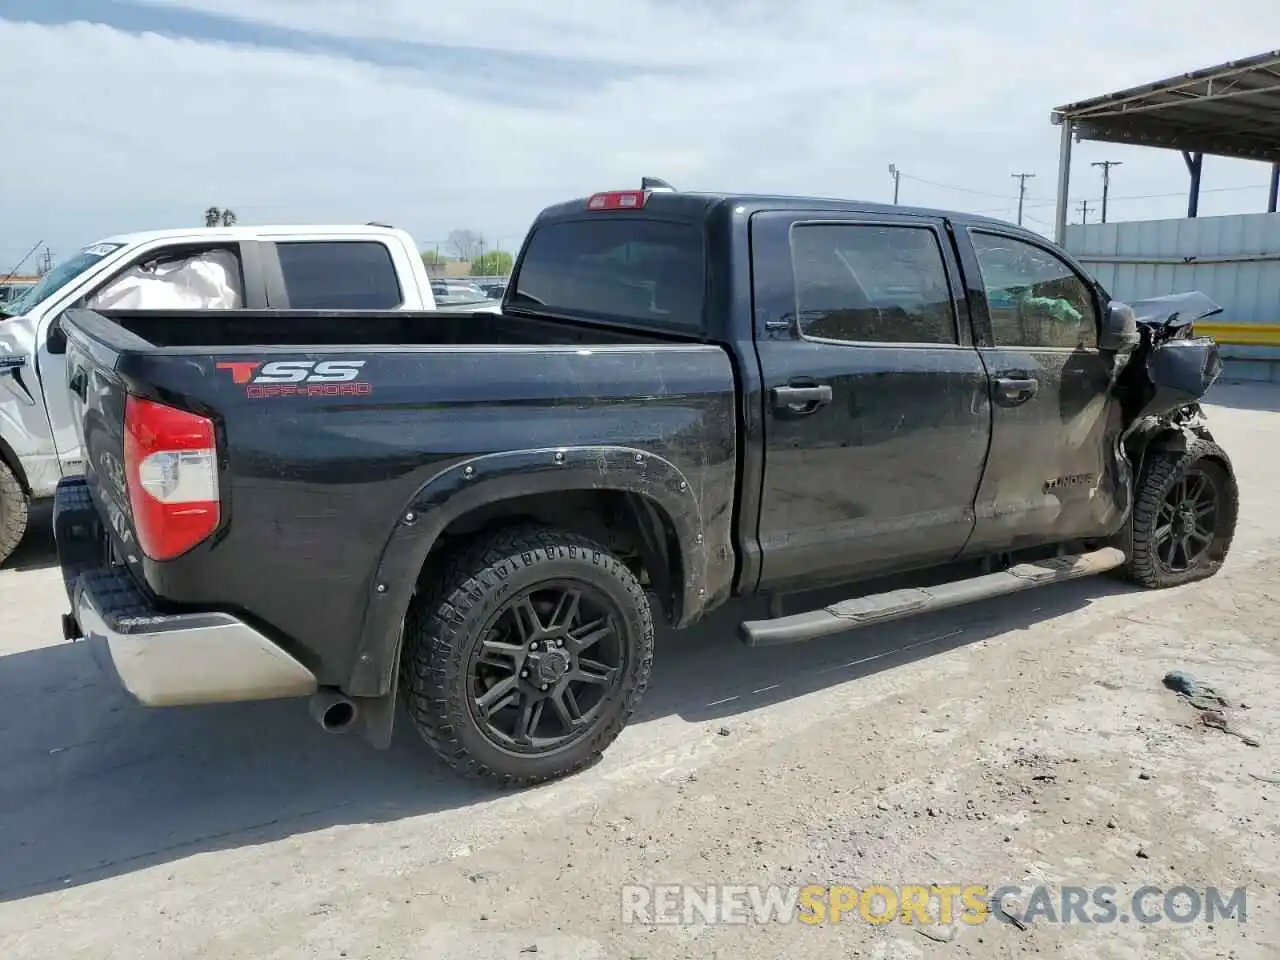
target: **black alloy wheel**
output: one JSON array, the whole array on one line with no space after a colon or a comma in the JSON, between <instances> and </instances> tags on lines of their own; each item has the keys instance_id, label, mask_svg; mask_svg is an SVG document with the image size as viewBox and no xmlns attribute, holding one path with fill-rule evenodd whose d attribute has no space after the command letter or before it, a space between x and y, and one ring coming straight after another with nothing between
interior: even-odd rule
<instances>
[{"instance_id":1,"label":"black alloy wheel","mask_svg":"<svg viewBox=\"0 0 1280 960\"><path fill-rule=\"evenodd\" d=\"M1238 487L1226 455L1216 444L1204 439L1194 439L1182 450L1156 450L1147 457L1136 492L1127 546L1128 562L1125 571L1130 579L1146 587L1164 588L1213 576L1222 566L1234 537L1239 509Z\"/></svg>"},{"instance_id":2,"label":"black alloy wheel","mask_svg":"<svg viewBox=\"0 0 1280 960\"><path fill-rule=\"evenodd\" d=\"M581 534L542 526L521 526L490 532L446 556L420 589L406 619L401 665L401 684L409 714L420 734L444 761L464 776L489 778L506 785L527 786L564 776L593 763L619 734L644 694L652 667L654 630L649 599L633 572L617 556Z\"/></svg>"},{"instance_id":3,"label":"black alloy wheel","mask_svg":"<svg viewBox=\"0 0 1280 960\"><path fill-rule=\"evenodd\" d=\"M497 746L520 753L541 753L560 748L587 734L600 722L604 707L615 692L624 673L626 652L617 627L622 618L610 599L584 582L550 581L522 592L501 607L473 653L470 671L473 716L487 737Z\"/></svg>"},{"instance_id":4,"label":"black alloy wheel","mask_svg":"<svg viewBox=\"0 0 1280 960\"><path fill-rule=\"evenodd\" d=\"M1152 540L1158 561L1168 573L1179 574L1192 569L1202 561L1213 544L1220 499L1216 478L1203 468L1193 467L1184 473L1170 488L1158 510Z\"/></svg>"}]
</instances>

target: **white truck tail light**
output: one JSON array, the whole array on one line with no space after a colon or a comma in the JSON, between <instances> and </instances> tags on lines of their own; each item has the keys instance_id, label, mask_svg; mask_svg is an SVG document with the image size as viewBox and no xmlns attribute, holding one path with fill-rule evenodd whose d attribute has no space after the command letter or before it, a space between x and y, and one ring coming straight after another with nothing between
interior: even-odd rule
<instances>
[{"instance_id":1,"label":"white truck tail light","mask_svg":"<svg viewBox=\"0 0 1280 960\"><path fill-rule=\"evenodd\" d=\"M141 550L153 560L170 560L186 552L215 532L220 520L220 504L214 424L208 418L153 401L129 396L125 404L124 461L135 530Z\"/></svg>"}]
</instances>

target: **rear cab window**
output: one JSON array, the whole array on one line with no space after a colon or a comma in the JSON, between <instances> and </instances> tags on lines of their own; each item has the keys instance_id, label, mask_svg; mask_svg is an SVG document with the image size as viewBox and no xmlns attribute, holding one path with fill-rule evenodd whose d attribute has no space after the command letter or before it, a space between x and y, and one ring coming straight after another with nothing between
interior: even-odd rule
<instances>
[{"instance_id":1,"label":"rear cab window","mask_svg":"<svg viewBox=\"0 0 1280 960\"><path fill-rule=\"evenodd\" d=\"M550 221L534 227L510 290L508 304L542 312L689 333L702 332L706 281L703 230L695 223L630 216L595 214L579 219Z\"/></svg>"},{"instance_id":2,"label":"rear cab window","mask_svg":"<svg viewBox=\"0 0 1280 960\"><path fill-rule=\"evenodd\" d=\"M393 258L386 244L376 240L350 241L303 240L299 241L277 241L275 245L290 308L319 310L340 309L392 310L401 306L404 299Z\"/></svg>"}]
</instances>

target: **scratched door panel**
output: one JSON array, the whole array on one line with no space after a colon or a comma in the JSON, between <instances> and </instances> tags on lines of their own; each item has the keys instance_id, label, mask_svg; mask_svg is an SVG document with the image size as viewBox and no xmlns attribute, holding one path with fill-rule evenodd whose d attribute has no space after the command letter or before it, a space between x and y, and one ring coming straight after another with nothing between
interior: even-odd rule
<instances>
[{"instance_id":1,"label":"scratched door panel","mask_svg":"<svg viewBox=\"0 0 1280 960\"><path fill-rule=\"evenodd\" d=\"M943 222L934 218L875 214L788 214L757 215L751 222L757 317L757 347L764 385L765 461L759 528L762 557L761 585L779 589L845 580L956 557L974 529L973 507L989 442L991 414L986 371L969 338L967 314L957 303L951 256ZM830 390L819 406L789 407L775 392L800 385Z\"/></svg>"}]
</instances>

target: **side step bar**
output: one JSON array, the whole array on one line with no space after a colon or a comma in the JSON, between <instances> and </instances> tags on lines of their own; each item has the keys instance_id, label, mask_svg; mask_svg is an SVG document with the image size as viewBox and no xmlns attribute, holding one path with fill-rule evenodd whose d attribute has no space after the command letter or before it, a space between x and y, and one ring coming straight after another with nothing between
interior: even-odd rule
<instances>
[{"instance_id":1,"label":"side step bar","mask_svg":"<svg viewBox=\"0 0 1280 960\"><path fill-rule=\"evenodd\" d=\"M924 588L902 589L843 601L815 610L777 618L742 622L739 635L747 646L768 646L802 642L870 625L888 622L1041 586L1097 574L1122 566L1126 560L1124 551L1109 547L1091 552L1014 565L1006 570Z\"/></svg>"}]
</instances>

